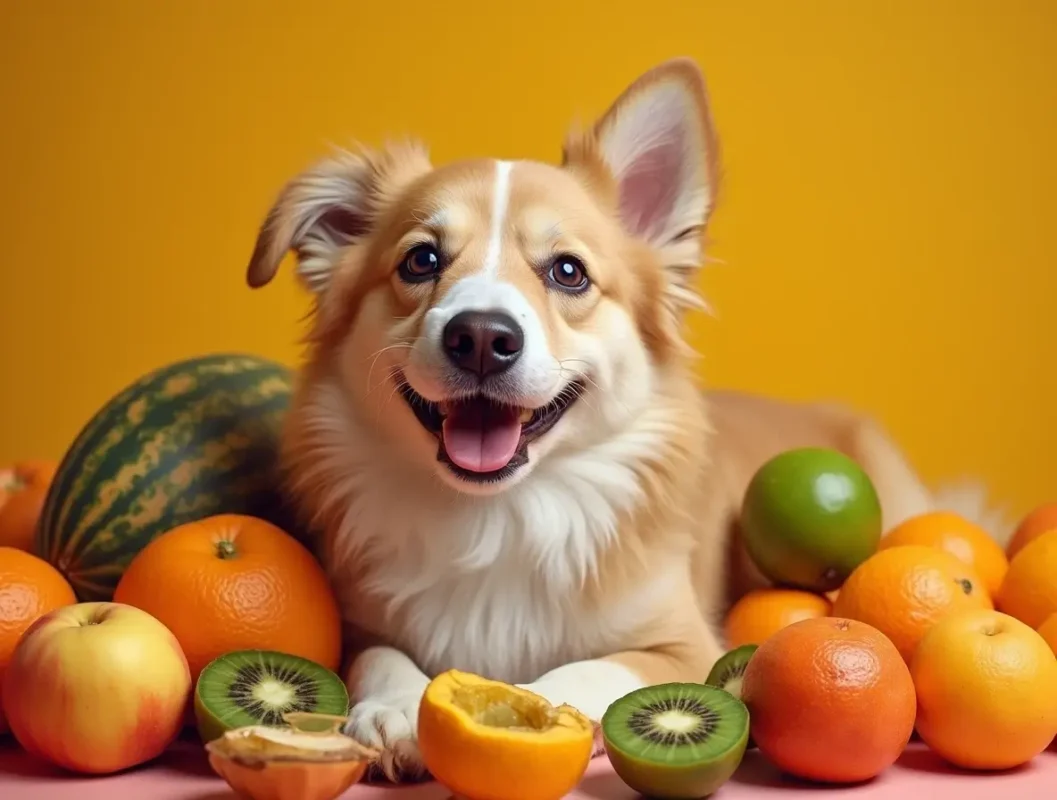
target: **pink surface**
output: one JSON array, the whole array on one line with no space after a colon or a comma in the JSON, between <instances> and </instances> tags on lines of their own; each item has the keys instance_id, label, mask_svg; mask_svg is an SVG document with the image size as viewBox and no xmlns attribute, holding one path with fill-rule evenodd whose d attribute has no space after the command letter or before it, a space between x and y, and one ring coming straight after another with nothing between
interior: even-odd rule
<instances>
[{"instance_id":1,"label":"pink surface","mask_svg":"<svg viewBox=\"0 0 1057 800\"><path fill-rule=\"evenodd\" d=\"M1057 782L1057 752L1048 751L1023 768L1001 774L957 772L946 767L922 746L914 743L895 766L874 781L853 787L819 787L782 777L762 759L757 751L749 751L736 776L713 796L717 800L741 800L785 796L805 800L848 798L879 800L902 800L913 795L938 800L987 800L1052 796ZM21 800L121 800L125 798L149 798L153 800L233 800L236 796L211 770L201 748L191 740L179 742L172 750L152 765L115 776L96 778L69 777L20 753L9 739L0 738L0 797ZM598 800L636 800L640 797L616 778L604 756L594 760L580 788L569 797ZM344 800L446 800L449 794L435 783L406 787L358 785L344 795Z\"/></svg>"}]
</instances>

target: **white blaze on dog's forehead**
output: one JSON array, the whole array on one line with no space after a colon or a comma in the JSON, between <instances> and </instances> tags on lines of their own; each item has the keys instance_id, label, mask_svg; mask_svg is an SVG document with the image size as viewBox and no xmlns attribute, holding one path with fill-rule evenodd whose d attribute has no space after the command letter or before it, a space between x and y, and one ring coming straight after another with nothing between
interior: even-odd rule
<instances>
[{"instance_id":1,"label":"white blaze on dog's forehead","mask_svg":"<svg viewBox=\"0 0 1057 800\"><path fill-rule=\"evenodd\" d=\"M510 187L510 178L514 163L507 161L497 161L493 188L492 209L488 246L483 267L483 274L494 277L498 272L501 261L503 231L506 220L509 203Z\"/></svg>"},{"instance_id":2,"label":"white blaze on dog's forehead","mask_svg":"<svg viewBox=\"0 0 1057 800\"><path fill-rule=\"evenodd\" d=\"M428 319L431 315L444 317L445 321L455 314L464 311L504 311L510 314L523 326L538 320L531 305L519 289L509 282L498 280L484 273L479 272L467 276L454 283L446 294L427 314Z\"/></svg>"}]
</instances>

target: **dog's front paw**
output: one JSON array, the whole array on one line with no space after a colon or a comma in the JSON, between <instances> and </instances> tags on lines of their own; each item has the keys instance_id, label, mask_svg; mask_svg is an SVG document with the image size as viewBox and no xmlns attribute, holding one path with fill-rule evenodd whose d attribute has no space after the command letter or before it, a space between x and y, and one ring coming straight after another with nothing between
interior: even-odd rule
<instances>
[{"instance_id":1,"label":"dog's front paw","mask_svg":"<svg viewBox=\"0 0 1057 800\"><path fill-rule=\"evenodd\" d=\"M373 768L371 778L377 778L378 771L389 781L395 783L420 781L429 777L420 755L416 739L418 707L422 695L415 694L364 700L352 707L345 728L347 734L362 744L380 751L380 758Z\"/></svg>"}]
</instances>

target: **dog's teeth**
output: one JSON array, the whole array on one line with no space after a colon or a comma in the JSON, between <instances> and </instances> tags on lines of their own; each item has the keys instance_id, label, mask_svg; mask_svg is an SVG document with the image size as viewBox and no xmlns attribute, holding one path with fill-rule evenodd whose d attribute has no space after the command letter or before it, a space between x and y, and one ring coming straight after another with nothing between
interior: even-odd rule
<instances>
[{"instance_id":1,"label":"dog's teeth","mask_svg":"<svg viewBox=\"0 0 1057 800\"><path fill-rule=\"evenodd\" d=\"M530 421L532 417L534 412L530 409L523 409L520 415L520 423L524 424Z\"/></svg>"}]
</instances>

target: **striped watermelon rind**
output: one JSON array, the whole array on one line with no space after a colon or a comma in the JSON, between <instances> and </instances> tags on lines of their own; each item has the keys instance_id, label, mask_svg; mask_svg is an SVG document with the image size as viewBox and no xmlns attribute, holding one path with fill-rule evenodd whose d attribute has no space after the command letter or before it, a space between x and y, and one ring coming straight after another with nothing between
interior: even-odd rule
<instances>
[{"instance_id":1,"label":"striped watermelon rind","mask_svg":"<svg viewBox=\"0 0 1057 800\"><path fill-rule=\"evenodd\" d=\"M213 354L177 362L145 375L114 396L85 425L64 456L45 501L36 533L34 551L66 575L80 601L111 600L118 581L133 558L153 539L176 526L221 513L247 514L265 519L292 533L291 517L283 503L279 480L279 446L282 426L293 390L293 373L287 366L251 355Z\"/></svg>"}]
</instances>

